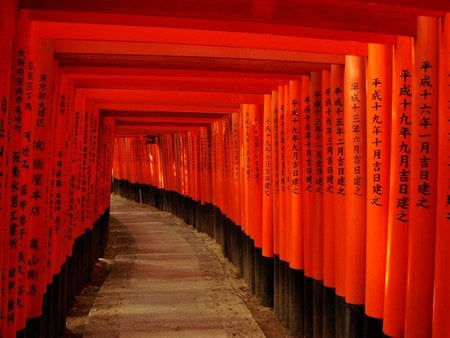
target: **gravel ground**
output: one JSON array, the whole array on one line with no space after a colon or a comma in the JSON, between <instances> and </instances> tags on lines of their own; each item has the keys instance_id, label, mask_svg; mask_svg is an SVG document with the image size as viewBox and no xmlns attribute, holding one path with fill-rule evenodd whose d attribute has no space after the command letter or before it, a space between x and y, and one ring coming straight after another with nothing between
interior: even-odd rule
<instances>
[{"instance_id":1,"label":"gravel ground","mask_svg":"<svg viewBox=\"0 0 450 338\"><path fill-rule=\"evenodd\" d=\"M123 315L124 309L129 300L123 300L130 291L130 280L134 281L140 272L133 272L146 262L138 258L145 256L145 247L138 243L146 229L136 222L139 214L144 223L149 221L163 223L170 226L171 231L176 232L170 236L176 237L176 247L187 245L196 257L201 280L209 285L207 300L220 320L221 332L226 332L227 337L270 337L277 338L288 337L287 331L276 318L272 309L261 306L260 301L251 292L235 267L222 255L220 246L205 234L200 233L172 215L144 205L140 205L114 196L112 201L109 242L104 256L95 266L91 281L78 297L67 319L65 337L98 337L100 332L115 332L112 336L119 336L124 329ZM172 331L179 331L179 337L183 337L184 324L180 321L176 327L172 327ZM110 290L118 288L125 290L114 297ZM158 237L162 228L157 228L153 237ZM148 330L161 330L161 327L147 327ZM171 273L166 284L170 289ZM138 337L151 336L146 334ZM195 308L193 303L194 318ZM176 276L177 279L184 276ZM170 326L170 322L164 325Z\"/></svg>"}]
</instances>

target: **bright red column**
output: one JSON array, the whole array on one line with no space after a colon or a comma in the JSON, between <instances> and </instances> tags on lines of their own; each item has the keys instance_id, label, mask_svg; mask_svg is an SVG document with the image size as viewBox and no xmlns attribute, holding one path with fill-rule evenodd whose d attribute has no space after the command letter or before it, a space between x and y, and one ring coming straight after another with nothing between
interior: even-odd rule
<instances>
[{"instance_id":1,"label":"bright red column","mask_svg":"<svg viewBox=\"0 0 450 338\"><path fill-rule=\"evenodd\" d=\"M322 127L322 162L323 192L322 196L323 209L322 213L323 221L323 279L325 287L334 288L335 284L335 241L334 236L335 231L334 224L335 220L334 215L334 203L335 181L333 169L334 168L333 145L333 110L331 86L331 75L330 71L322 71L322 117L321 121Z\"/></svg>"},{"instance_id":2,"label":"bright red column","mask_svg":"<svg viewBox=\"0 0 450 338\"><path fill-rule=\"evenodd\" d=\"M310 86L310 80L308 76L301 76L301 92L300 96L302 99L300 104L302 117L301 124L301 132L303 144L302 151L302 158L304 164L302 168L302 199L303 211L302 215L303 233L304 261L304 268L305 276L312 278L313 276L313 251L312 240L313 242L312 232L313 212L312 214L313 204L313 171L312 163L313 159L312 154L312 116L311 109Z\"/></svg>"},{"instance_id":3,"label":"bright red column","mask_svg":"<svg viewBox=\"0 0 450 338\"><path fill-rule=\"evenodd\" d=\"M241 180L241 200L243 204L241 209L242 221L242 226L245 234L249 235L251 231L249 224L250 203L249 190L250 183L251 177L251 147L250 142L251 137L250 118L250 109L248 104L243 104L242 107L241 125L242 134L241 157L243 161L242 165Z\"/></svg>"},{"instance_id":4,"label":"bright red column","mask_svg":"<svg viewBox=\"0 0 450 338\"><path fill-rule=\"evenodd\" d=\"M16 43L13 55L13 71L15 75L11 84L12 103L9 107L8 118L11 122L9 126L10 130L8 152L9 164L6 189L8 190L9 218L6 224L7 231L6 242L9 254L5 281L7 288L3 301L4 317L6 317L4 329L5 336L15 336L15 332L25 327L25 291L27 287L27 268L28 248L27 243L29 239L28 228L30 220L29 207L30 198L29 187L31 180L31 168L29 164L32 148L31 141L33 88L34 70L34 60L31 59L29 21L28 12L21 12L19 19L19 27L16 38ZM37 276L33 275L33 280L37 281Z\"/></svg>"},{"instance_id":5,"label":"bright red column","mask_svg":"<svg viewBox=\"0 0 450 338\"><path fill-rule=\"evenodd\" d=\"M233 113L231 117L231 151L232 157L231 161L232 165L232 184L231 186L233 199L232 197L233 220L238 225L242 225L241 212L242 201L240 197L241 182L240 177L240 172L241 168L240 161L240 134L239 123L240 119L239 114Z\"/></svg>"},{"instance_id":6,"label":"bright red column","mask_svg":"<svg viewBox=\"0 0 450 338\"><path fill-rule=\"evenodd\" d=\"M271 95L267 94L264 97L263 126L263 160L262 164L263 172L263 188L262 211L262 255L265 257L273 257L273 176L272 164L273 158L273 144L272 139L273 135L273 126L271 106Z\"/></svg>"},{"instance_id":7,"label":"bright red column","mask_svg":"<svg viewBox=\"0 0 450 338\"><path fill-rule=\"evenodd\" d=\"M381 319L383 315L385 280L386 258L386 243L389 203L390 159L391 146L390 141L392 89L392 46L373 44L369 44L369 49L367 79L367 198L366 277L366 299L365 310L366 314L372 317Z\"/></svg>"},{"instance_id":8,"label":"bright red column","mask_svg":"<svg viewBox=\"0 0 450 338\"><path fill-rule=\"evenodd\" d=\"M290 247L290 268L299 270L304 268L303 245L302 210L302 191L301 170L303 166L302 157L301 119L301 107L300 103L302 99L300 94L299 81L290 81L289 85L290 113L290 147L287 151L291 154L290 169L290 189L291 217L289 233Z\"/></svg>"},{"instance_id":9,"label":"bright red column","mask_svg":"<svg viewBox=\"0 0 450 338\"><path fill-rule=\"evenodd\" d=\"M274 254L279 255L279 227L280 221L279 188L280 183L279 170L279 154L278 143L279 145L278 132L279 127L278 120L278 91L273 90L271 96L271 108L272 130L272 179L273 185L272 189L273 195L272 201L273 205L273 246Z\"/></svg>"},{"instance_id":10,"label":"bright red column","mask_svg":"<svg viewBox=\"0 0 450 338\"><path fill-rule=\"evenodd\" d=\"M323 164L322 141L322 72L312 72L310 82L310 99L311 121L311 148L312 192L312 210L311 229L312 227L313 278L319 281L323 281L323 234Z\"/></svg>"},{"instance_id":11,"label":"bright red column","mask_svg":"<svg viewBox=\"0 0 450 338\"><path fill-rule=\"evenodd\" d=\"M439 114L439 135L438 192L437 209L435 265L434 291L433 314L433 325L432 330L434 338L442 338L450 336L449 303L450 305L450 270L448 267L450 255L450 175L449 167L450 153L450 110L450 70L450 62L448 58L450 51L450 15L447 14L441 30L440 43L440 72L439 87L440 91Z\"/></svg>"},{"instance_id":12,"label":"bright red column","mask_svg":"<svg viewBox=\"0 0 450 338\"><path fill-rule=\"evenodd\" d=\"M279 212L278 216L279 220L278 227L278 248L280 260L286 261L287 257L285 241L286 243L286 234L285 230L286 224L286 207L285 203L286 191L286 173L285 132L285 87L281 84L278 88L277 113L277 121L278 129L277 127L278 153L278 165L279 187L279 192L277 196L278 197L276 203L278 204Z\"/></svg>"},{"instance_id":13,"label":"bright red column","mask_svg":"<svg viewBox=\"0 0 450 338\"><path fill-rule=\"evenodd\" d=\"M284 97L283 104L284 118L283 129L281 141L283 151L281 164L282 166L281 171L284 172L284 180L282 186L284 189L281 196L281 200L283 211L284 222L280 224L283 236L282 238L284 254L282 260L289 263L290 261L290 227L292 215L291 214L291 169L292 155L291 151L292 143L292 128L290 96L291 92L290 91L289 84L284 84Z\"/></svg>"},{"instance_id":14,"label":"bright red column","mask_svg":"<svg viewBox=\"0 0 450 338\"><path fill-rule=\"evenodd\" d=\"M365 75L365 61L363 57L355 56L346 56L344 79L344 94L345 130L345 175L346 179L345 194L346 211L345 216L346 221L345 228L346 244L345 252L346 269L345 273L346 301L351 304L364 304L365 296L366 217L366 105L365 88L366 84Z\"/></svg>"},{"instance_id":15,"label":"bright red column","mask_svg":"<svg viewBox=\"0 0 450 338\"><path fill-rule=\"evenodd\" d=\"M411 150L410 219L408 257L408 270L405 327L405 337L429 337L432 333L432 321L435 245L436 218L438 126L439 122L438 112L439 102L439 26L438 18L418 17L417 37L415 43L415 57L413 69L413 87L411 129L412 137Z\"/></svg>"},{"instance_id":16,"label":"bright red column","mask_svg":"<svg viewBox=\"0 0 450 338\"><path fill-rule=\"evenodd\" d=\"M262 207L263 203L263 144L263 106L259 105L251 105L252 129L252 136L251 140L252 148L252 168L250 198L251 202L250 209L250 213L251 217L250 221L253 225L253 238L255 247L261 249L262 247L262 215L263 211Z\"/></svg>"},{"instance_id":17,"label":"bright red column","mask_svg":"<svg viewBox=\"0 0 450 338\"><path fill-rule=\"evenodd\" d=\"M383 317L383 331L390 336L398 337L403 336L405 312L408 236L410 200L409 188L411 139L412 62L412 38L399 38L394 50L392 118L391 139L391 161L390 170L389 209L387 233L385 289L385 299Z\"/></svg>"},{"instance_id":18,"label":"bright red column","mask_svg":"<svg viewBox=\"0 0 450 338\"><path fill-rule=\"evenodd\" d=\"M335 286L337 296L345 297L345 212L346 208L345 201L345 185L350 183L345 181L345 169L344 114L344 100L343 95L344 67L340 65L332 65L330 75L330 91L332 107L331 124L332 129L333 165L334 193L333 198L334 210L333 208L335 261Z\"/></svg>"},{"instance_id":19,"label":"bright red column","mask_svg":"<svg viewBox=\"0 0 450 338\"><path fill-rule=\"evenodd\" d=\"M15 31L14 26L17 14L15 9L16 7L16 1L0 0L0 6L1 8L0 15L0 53L2 62L0 64L0 189L2 189L0 196L0 229L0 276L7 276L9 268L9 231L8 227L10 222L9 218L10 212L9 208L10 202L10 188L6 179L11 167L7 165L7 157L8 149L10 145L7 139L8 123L8 117L10 109L14 102L10 97L10 93L14 85L11 80L11 76L14 53L13 43L15 36ZM0 312L4 314L7 312L8 296L7 298L8 284L2 279L0 279ZM0 336L6 335L6 325L7 319L5 318L0 321Z\"/></svg>"}]
</instances>

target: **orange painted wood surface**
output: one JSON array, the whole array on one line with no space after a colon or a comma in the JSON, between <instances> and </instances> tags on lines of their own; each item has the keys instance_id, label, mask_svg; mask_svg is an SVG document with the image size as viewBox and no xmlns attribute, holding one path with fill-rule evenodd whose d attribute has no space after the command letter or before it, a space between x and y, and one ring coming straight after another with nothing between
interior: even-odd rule
<instances>
[{"instance_id":1,"label":"orange painted wood surface","mask_svg":"<svg viewBox=\"0 0 450 338\"><path fill-rule=\"evenodd\" d=\"M418 19L418 33L414 50L412 111L411 124L411 164L410 205L411 203L408 249L408 281L406 293L405 336L432 336L433 285L434 277L436 214L438 150L439 72L439 54L438 50L439 36L439 24L437 19L423 17Z\"/></svg>"}]
</instances>

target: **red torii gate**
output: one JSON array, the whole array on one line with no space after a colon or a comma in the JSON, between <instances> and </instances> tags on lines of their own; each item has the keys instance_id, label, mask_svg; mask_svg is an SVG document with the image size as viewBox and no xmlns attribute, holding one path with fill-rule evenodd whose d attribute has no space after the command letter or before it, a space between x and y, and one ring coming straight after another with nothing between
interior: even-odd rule
<instances>
[{"instance_id":1,"label":"red torii gate","mask_svg":"<svg viewBox=\"0 0 450 338\"><path fill-rule=\"evenodd\" d=\"M199 202L193 210L226 216L223 225L242 228L247 259L242 265L248 282L255 284L252 258L270 238L261 239L262 221L257 217L272 203L256 199L256 214L249 210L249 196L261 197L264 161L272 163L268 184L283 183L278 197L269 199L288 223L292 221L293 190L296 140L284 137L297 135L297 118L323 114L321 121L301 121L303 138L313 127L313 148L304 148L304 186L308 186L311 168L313 194L310 199L302 195L302 201L312 201L311 212L321 215L319 206L340 206L322 194L325 165L316 161L328 151L327 141L339 149L340 138L330 140L320 133L328 123L327 110L339 112L338 97L329 105L327 97L342 89L346 119L346 136L357 131L358 141L346 137L346 154L365 157L368 165L377 163L361 148L372 143L374 155L380 138L365 133L379 121L378 104L396 92L389 89L378 94L375 79L385 78L386 67L376 68L377 55L383 55L376 43L394 47L394 71L407 75L394 77L391 85L407 94L411 85L412 98L399 103L416 107L398 114L401 123L414 123L411 141L398 120L392 120L392 141L411 149L411 192L408 198L428 210L413 207L408 246L402 240L406 234L390 223L366 224L364 207L373 208L365 199L353 199L362 208L345 212L360 224L346 224L345 233L356 235L345 243L335 241L336 248L369 257L358 262L349 254L346 265L354 267L342 294L353 312L354 333L361 329L362 305L367 301L368 316L384 320L385 332L395 336L400 334L446 336L449 331L446 315L449 276L444 264L448 255L448 175L446 158L448 138L448 78L449 3L443 0L425 4L418 0L377 1L368 5L362 1L318 1L258 2L196 1L186 6L184 1L134 1L135 8L123 3L112 9L109 1L43 1L38 3L23 1L20 20L14 2L2 1L2 49L6 55L1 67L2 124L11 136L0 140L2 179L5 193L0 201L6 226L2 231L2 275L8 275L8 284L1 283L2 335L29 334L38 322L25 320L40 316L42 295L50 305L67 256L77 255L87 230L105 226L109 192L109 178L114 134L121 148L113 166L139 162L141 169L151 164L143 160L148 152L158 159L152 182L158 188L169 187L170 195L179 194ZM333 262L321 266L321 246L334 240L320 237L326 225L314 218L314 228L304 222L306 233L305 258L312 259L312 266L305 265L304 288L310 291L303 307L308 318L314 312L315 319L304 323L305 334L321 334L323 325L330 325L329 313L321 311L322 281ZM286 242L287 226L274 222L272 235L279 235L275 257L275 310L282 320L289 322L293 334L300 330L295 320L302 305L289 292L299 295L287 273L303 271L301 263L293 264L291 246ZM341 168L338 161L326 168L351 170L354 180L371 179L376 188L375 172L356 173L357 161L349 157ZM388 172L392 183L403 178L387 168L386 159L395 160L383 147L384 180ZM145 176L131 164L120 178L133 181ZM141 143L148 134L161 136L161 147ZM44 225L54 238L39 231L45 213L54 223ZM40 198L43 177L49 185L48 200ZM406 301L406 321L403 325L403 313L391 310ZM378 237L367 237L367 250L361 230L366 227ZM370 329L379 332L380 321L369 319ZM430 170L424 170L420 159L429 155ZM383 284L387 277L386 300L383 312ZM404 259L399 263L389 254L394 251ZM415 47L403 36L417 36ZM363 123L366 111L373 113L372 120ZM418 14L442 18L438 19L417 19ZM23 165L6 166L5 158ZM335 65L345 65L347 74L338 71ZM368 77L366 81L364 58L368 57ZM365 274L376 278L365 286ZM367 94L368 105L354 106L355 102L363 102ZM390 208L397 204L398 198L391 196ZM418 59L408 61L413 48ZM53 247L41 246L51 237ZM388 256L385 268L381 258L386 252ZM417 115L418 107L429 120ZM269 149L277 159L266 157ZM248 222L251 215L255 216L255 225ZM223 187L231 182L230 194ZM207 224L201 224L205 231L211 231ZM334 288L332 280L324 286ZM405 287L406 274L411 282ZM388 190L386 180L381 187ZM372 90L359 91L366 86Z\"/></svg>"}]
</instances>

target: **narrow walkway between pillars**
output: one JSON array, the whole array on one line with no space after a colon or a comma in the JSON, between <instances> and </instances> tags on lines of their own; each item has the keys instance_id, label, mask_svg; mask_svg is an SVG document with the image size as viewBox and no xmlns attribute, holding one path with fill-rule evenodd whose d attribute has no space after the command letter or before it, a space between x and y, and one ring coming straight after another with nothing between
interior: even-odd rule
<instances>
[{"instance_id":1,"label":"narrow walkway between pillars","mask_svg":"<svg viewBox=\"0 0 450 338\"><path fill-rule=\"evenodd\" d=\"M112 200L110 226L117 243L115 259L110 274L99 291L86 325L84 337L236 337L264 337L263 333L242 300L235 292L218 258L219 253L212 250L205 242L212 240L204 234L197 233L194 229L172 215L144 205L140 205L113 195Z\"/></svg>"}]
</instances>

